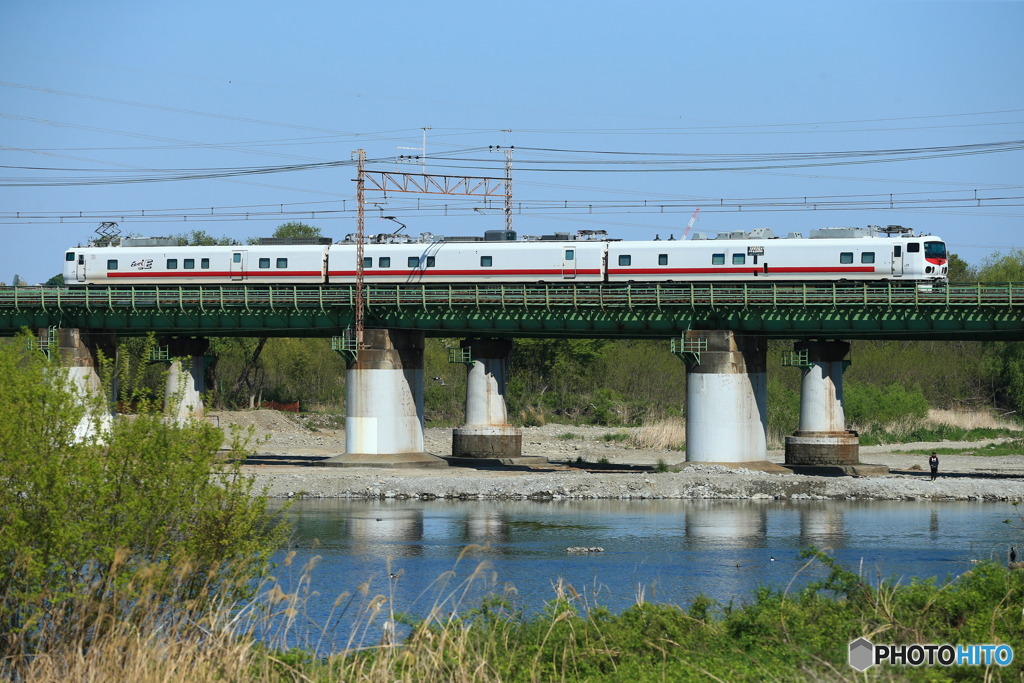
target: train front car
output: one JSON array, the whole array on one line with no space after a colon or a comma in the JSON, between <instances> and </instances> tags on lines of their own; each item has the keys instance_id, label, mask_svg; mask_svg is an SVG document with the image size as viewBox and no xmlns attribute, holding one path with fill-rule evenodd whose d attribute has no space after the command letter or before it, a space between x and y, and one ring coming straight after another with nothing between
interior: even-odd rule
<instances>
[{"instance_id":1,"label":"train front car","mask_svg":"<svg viewBox=\"0 0 1024 683\"><path fill-rule=\"evenodd\" d=\"M884 228L827 228L811 231L809 239L797 232L780 239L768 229L719 233L713 240L700 235L689 241L622 241L609 243L607 266L608 282L717 282L730 283L763 282L849 283L877 281L916 283L945 280L948 267L944 243L937 237L911 235L910 230L895 226Z\"/></svg>"}]
</instances>

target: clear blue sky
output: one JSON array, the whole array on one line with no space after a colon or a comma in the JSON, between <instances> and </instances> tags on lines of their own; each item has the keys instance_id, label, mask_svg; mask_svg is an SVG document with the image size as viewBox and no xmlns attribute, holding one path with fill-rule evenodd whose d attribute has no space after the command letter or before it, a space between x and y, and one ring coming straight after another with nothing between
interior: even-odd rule
<instances>
[{"instance_id":1,"label":"clear blue sky","mask_svg":"<svg viewBox=\"0 0 1024 683\"><path fill-rule=\"evenodd\" d=\"M940 235L970 263L1023 244L1024 153L1020 150L875 163L880 158L925 156L923 148L975 152L1004 147L960 147L1024 140L1024 2L817 2L813 3L621 2L175 2L35 0L0 4L0 280L10 282L16 273L33 284L59 272L64 249L89 239L100 220L118 220L123 231L153 236L197 229L241 239L270 234L280 222L302 219L337 239L355 230L355 171L349 166L242 177L111 184L111 178L150 179L228 169L345 161L361 146L373 160L389 160L426 140L428 173L502 175L503 158L487 145L514 145L515 229L524 234L606 228L615 237L642 239L681 233L695 206L704 206L695 230L709 232L770 227L778 234L829 226L902 224ZM367 213L368 233L398 228L378 216L393 215L412 233L473 234L505 225L498 201L367 193L368 202L387 202ZM818 204L844 197L847 210L799 210L804 198ZM418 171L420 167L377 161L370 169ZM981 206L950 201L973 196L977 189ZM872 208L892 192L894 208ZM341 212L311 217L285 210ZM178 218L141 218L167 209ZM803 153L824 153L803 167ZM906 154L863 154L898 149Z\"/></svg>"}]
</instances>

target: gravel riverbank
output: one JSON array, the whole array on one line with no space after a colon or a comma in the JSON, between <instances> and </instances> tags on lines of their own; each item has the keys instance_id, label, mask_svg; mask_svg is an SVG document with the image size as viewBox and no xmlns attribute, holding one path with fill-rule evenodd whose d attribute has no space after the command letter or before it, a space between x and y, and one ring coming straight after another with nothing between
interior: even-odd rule
<instances>
[{"instance_id":1,"label":"gravel riverbank","mask_svg":"<svg viewBox=\"0 0 1024 683\"><path fill-rule=\"evenodd\" d=\"M256 457L244 469L273 497L468 499L723 499L964 500L991 501L1024 500L1024 454L1004 456L942 456L939 479L930 482L926 456L903 453L911 450L978 446L979 441L968 444L949 442L862 447L861 462L889 466L891 474L871 477L798 475L723 466L685 463L685 453L673 450L645 450L623 447L624 442L605 435L630 434L630 429L584 426L548 425L523 429L523 454L545 456L552 465L543 469L487 470L458 467L405 470L381 468L316 468L315 461L344 451L344 431L326 426L312 430L291 417L272 411L249 411L214 414L224 428L236 425L254 430ZM439 455L450 454L451 429L430 429L426 432L426 451ZM784 462L782 451L771 451L768 459L775 464ZM681 471L657 472L653 468L660 463Z\"/></svg>"}]
</instances>

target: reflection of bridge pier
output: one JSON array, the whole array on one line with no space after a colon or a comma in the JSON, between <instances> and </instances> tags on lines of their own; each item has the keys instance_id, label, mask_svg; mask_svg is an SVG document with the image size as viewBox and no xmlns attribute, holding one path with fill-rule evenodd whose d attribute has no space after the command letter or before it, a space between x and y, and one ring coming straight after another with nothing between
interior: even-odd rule
<instances>
[{"instance_id":1,"label":"reflection of bridge pier","mask_svg":"<svg viewBox=\"0 0 1024 683\"><path fill-rule=\"evenodd\" d=\"M424 514L422 509L413 508L389 509L374 508L369 511L369 516L357 516L346 517L344 523L347 536L353 540L353 550L388 542L410 542L415 544L406 546L397 546L390 554L399 555L418 555L422 553L422 546L417 543L423 540L424 530Z\"/></svg>"},{"instance_id":2,"label":"reflection of bridge pier","mask_svg":"<svg viewBox=\"0 0 1024 683\"><path fill-rule=\"evenodd\" d=\"M507 542L510 538L510 529L508 523L508 516L503 510L479 506L483 508L478 511L475 507L466 513L463 523L464 532L462 541L468 543Z\"/></svg>"},{"instance_id":3,"label":"reflection of bridge pier","mask_svg":"<svg viewBox=\"0 0 1024 683\"><path fill-rule=\"evenodd\" d=\"M686 508L685 527L687 537L694 540L717 541L735 541L745 546L751 547L763 545L767 526L767 506L745 502L715 502L695 503Z\"/></svg>"},{"instance_id":4,"label":"reflection of bridge pier","mask_svg":"<svg viewBox=\"0 0 1024 683\"><path fill-rule=\"evenodd\" d=\"M420 331L369 329L364 331L363 348L359 349L357 357L349 361L346 378L346 454L323 461L321 465L330 466L420 467L445 466L445 460L424 453L423 394L423 365L424 333Z\"/></svg>"},{"instance_id":5,"label":"reflection of bridge pier","mask_svg":"<svg viewBox=\"0 0 1024 683\"><path fill-rule=\"evenodd\" d=\"M802 545L814 545L820 547L838 548L844 545L845 537L843 513L832 503L824 502L822 503L803 503L798 507L800 523L800 537Z\"/></svg>"},{"instance_id":6,"label":"reflection of bridge pier","mask_svg":"<svg viewBox=\"0 0 1024 683\"><path fill-rule=\"evenodd\" d=\"M762 336L739 335L729 331L690 330L686 332L682 353L687 363L686 456L687 462L743 462L767 460L766 426L767 420L766 342Z\"/></svg>"}]
</instances>

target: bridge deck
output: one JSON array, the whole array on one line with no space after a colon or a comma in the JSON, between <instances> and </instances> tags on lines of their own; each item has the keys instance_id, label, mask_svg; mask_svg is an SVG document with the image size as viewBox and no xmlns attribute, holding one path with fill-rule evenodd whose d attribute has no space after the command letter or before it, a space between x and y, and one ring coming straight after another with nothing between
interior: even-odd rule
<instances>
[{"instance_id":1,"label":"bridge deck","mask_svg":"<svg viewBox=\"0 0 1024 683\"><path fill-rule=\"evenodd\" d=\"M1024 339L1024 284L974 284L922 287L881 284L831 285L762 283L733 285L695 283L621 284L548 284L440 285L373 285L365 288L366 326L421 329L434 336L483 335L532 336L671 337L687 329L732 329L782 338L821 337L859 337ZM0 288L0 334L13 334L22 328L73 327L111 330L126 335L157 333L224 335L330 336L353 324L354 287L348 286L252 286L40 287Z\"/></svg>"}]
</instances>

